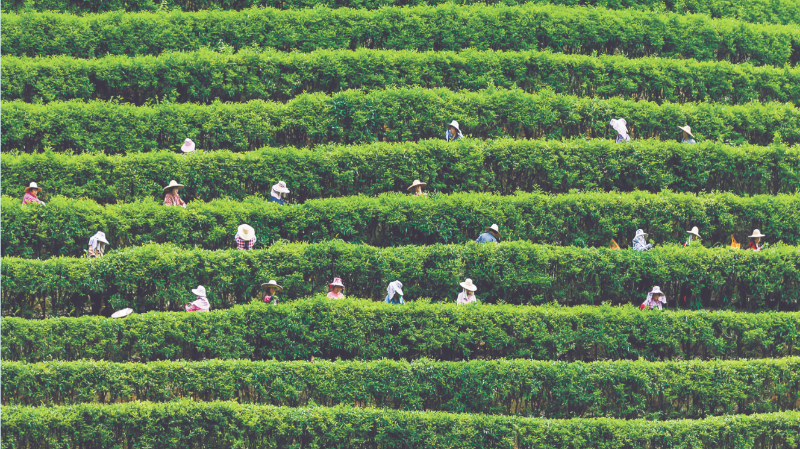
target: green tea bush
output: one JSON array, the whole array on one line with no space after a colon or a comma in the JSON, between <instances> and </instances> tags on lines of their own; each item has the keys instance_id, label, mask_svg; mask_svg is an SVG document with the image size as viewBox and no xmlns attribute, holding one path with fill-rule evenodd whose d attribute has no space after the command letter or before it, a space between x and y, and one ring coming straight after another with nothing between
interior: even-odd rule
<instances>
[{"instance_id":1,"label":"green tea bush","mask_svg":"<svg viewBox=\"0 0 800 449\"><path fill-rule=\"evenodd\" d=\"M34 317L95 314L108 315L115 310L130 307L139 312L183 310L183 304L195 299L189 290L200 284L207 287L212 308L223 308L261 298L260 284L274 278L285 288L279 297L293 299L324 293L333 277L343 277L349 296L383 300L388 282L401 279L408 301L425 298L440 302L454 302L464 278L472 278L479 288L478 299L491 303L540 304L558 301L564 304L599 304L603 302L640 305L654 284L666 291L669 308L688 308L692 307L794 310L800 295L800 248L778 245L760 252L727 249L685 249L674 244L647 252L535 245L524 241L490 245L481 244L412 246L378 248L335 241L317 244L276 244L265 250L243 251L184 250L172 246L152 245L111 252L99 260L63 257L41 260L3 257L2 313L7 316Z\"/></svg>"},{"instance_id":2,"label":"green tea bush","mask_svg":"<svg viewBox=\"0 0 800 449\"><path fill-rule=\"evenodd\" d=\"M376 9L387 6L415 6L429 4L449 3L442 0L394 0L390 2L381 0L337 0L333 2L317 0L241 0L235 1L205 0L179 1L169 0L159 3L149 0L129 0L123 2L119 0L38 0L32 5L22 0L13 0L2 3L5 11L18 11L33 10L38 11L57 10L74 13L99 12L121 10L132 12L179 8L185 11L194 11L217 8L239 10L256 6L286 9L297 9L318 6ZM616 10L627 9L665 11L680 13L707 14L715 18L728 17L757 23L800 24L800 5L794 0L782 1L778 4L759 1L746 1L735 3L725 0L700 0L685 2L662 2L651 0L535 0L531 1L503 0L502 4L515 5L526 3L551 4L573 6L586 5L603 7ZM451 3L466 5L472 4L472 0L456 0ZM484 4L493 4L502 3L495 0L486 0Z\"/></svg>"},{"instance_id":3,"label":"green tea bush","mask_svg":"<svg viewBox=\"0 0 800 449\"><path fill-rule=\"evenodd\" d=\"M479 90L491 85L503 88L517 87L531 93L546 89L578 96L619 97L653 101L685 102L710 101L733 104L755 101L799 101L800 97L800 69L715 62L653 58L630 59L623 56L590 56L557 54L536 51L504 52L465 50L458 53L375 50L318 50L310 53L244 50L236 54L225 54L206 49L195 52L172 52L143 57L111 56L95 59L80 59L64 56L37 58L3 56L2 100L22 99L27 102L63 101L73 99L114 99L139 105L160 99L182 102L210 103L216 100L235 102L263 99L286 101L305 92L336 92L352 88L369 90L384 89L390 86L417 86L458 90Z\"/></svg>"},{"instance_id":4,"label":"green tea bush","mask_svg":"<svg viewBox=\"0 0 800 449\"><path fill-rule=\"evenodd\" d=\"M138 401L166 402L182 398L195 398L203 401L232 400L242 403L303 407L313 404L328 405L358 405L391 409L515 415L549 418L603 417L629 419L681 419L740 413L757 413L793 410L800 399L800 357L773 360L644 362L622 361L585 363L545 362L526 360L439 362L429 360L356 362L291 362L231 360L209 360L198 362L174 361L124 364L96 361L24 363L3 361L3 405L70 405L88 402L111 403Z\"/></svg>"},{"instance_id":5,"label":"green tea bush","mask_svg":"<svg viewBox=\"0 0 800 449\"><path fill-rule=\"evenodd\" d=\"M47 201L57 195L75 198L88 198L101 203L132 202L145 198L160 199L168 179L178 179L188 187L180 192L188 199L209 201L221 197L243 199L252 195L266 197L279 179L289 182L291 202L356 194L372 196L391 191L405 191L414 178L428 182L426 190L447 193L482 191L508 195L520 190L566 193L573 189L630 191L636 189L657 192L664 189L680 192L727 191L740 195L794 193L800 191L800 147L779 145L734 147L714 142L704 142L692 145L652 140L637 140L625 145L599 139L558 141L501 139L484 141L469 139L448 143L439 139L402 143L379 143L356 146L319 146L311 150L276 148L264 148L255 152L202 151L186 156L170 152L132 153L127 155L81 154L4 154L0 160L3 182L0 186L3 195L18 197L31 181L46 189L39 196Z\"/></svg>"},{"instance_id":6,"label":"green tea bush","mask_svg":"<svg viewBox=\"0 0 800 449\"><path fill-rule=\"evenodd\" d=\"M575 308L480 305L470 307L412 302L401 307L366 301L318 299L277 305L255 304L202 313L135 313L120 321L97 316L37 320L4 317L1 321L3 360L32 363L56 360L72 361L85 359L144 362L163 360L201 360L213 358L290 361L315 358L375 360L427 358L448 361L497 358L577 361L620 359L644 360L766 358L800 356L800 312L737 313L729 311L705 312L678 311L644 312L637 307L585 306Z\"/></svg>"},{"instance_id":7,"label":"green tea bush","mask_svg":"<svg viewBox=\"0 0 800 449\"><path fill-rule=\"evenodd\" d=\"M605 192L572 193L560 195L521 192L510 197L483 193L430 194L425 198L401 193L389 193L374 197L356 196L311 200L302 204L283 206L262 199L190 201L187 208L165 207L162 201L147 200L102 206L93 201L52 197L45 206L36 204L22 205L20 198L2 197L3 255L44 258L56 255L82 256L90 237L101 229L115 248L141 245L150 242L195 245L209 250L235 248L234 237L240 224L248 223L256 230L256 248L263 248L278 240L316 242L337 239L383 247L414 244L459 243L473 241L492 223L500 224L503 240L586 247L606 247L613 238L623 247L629 247L637 229L645 229L656 243L684 243L692 226L698 226L706 245L729 245L731 235L746 245L748 236L756 227L769 236L768 241L800 246L800 194L788 195L741 197L729 193L696 195L665 192L654 194L636 191L631 193Z\"/></svg>"},{"instance_id":8,"label":"green tea bush","mask_svg":"<svg viewBox=\"0 0 800 449\"><path fill-rule=\"evenodd\" d=\"M142 107L98 101L52 102L46 105L25 103L20 101L3 102L3 130L0 141L5 151L39 152L50 146L57 152L90 150L111 154L168 149L176 151L187 137L193 139L201 149L253 150L268 145L313 145L321 143L349 143L414 141L427 138L444 138L445 125L456 118L467 136L482 138L504 137L561 139L566 137L613 138L617 135L608 124L612 117L626 117L633 139L675 140L677 127L688 123L707 141L726 140L764 145L779 141L791 144L800 142L800 110L791 104L775 103L732 105L709 103L662 104L613 98L606 100L583 98L546 92L527 94L521 89L488 89L476 92L455 92L445 89L403 88L369 92L349 91L332 94L303 94L286 103L251 101L244 103L215 102L211 105L168 103Z\"/></svg>"},{"instance_id":9,"label":"green tea bush","mask_svg":"<svg viewBox=\"0 0 800 449\"><path fill-rule=\"evenodd\" d=\"M4 56L67 55L84 58L110 54L135 56L159 54L166 51L195 51L204 46L229 47L236 50L248 47L272 47L284 51L299 50L375 48L395 50L461 50L467 48L482 50L550 50L572 54L623 54L631 58L654 56L775 65L795 64L800 58L800 29L794 26L754 24L732 19L712 19L704 15L683 15L670 13L528 4L518 6L441 4L435 6L387 7L376 10L318 7L300 10L250 9L241 12L216 10L196 12L126 13L122 11L78 16L51 12L5 13L2 18Z\"/></svg>"}]
</instances>

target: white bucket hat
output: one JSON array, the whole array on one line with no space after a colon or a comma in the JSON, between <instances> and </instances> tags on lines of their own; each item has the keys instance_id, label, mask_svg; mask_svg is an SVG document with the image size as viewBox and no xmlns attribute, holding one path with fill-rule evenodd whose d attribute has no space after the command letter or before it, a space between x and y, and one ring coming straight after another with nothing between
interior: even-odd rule
<instances>
[{"instance_id":1,"label":"white bucket hat","mask_svg":"<svg viewBox=\"0 0 800 449\"><path fill-rule=\"evenodd\" d=\"M499 228L497 224L493 224L490 226L485 228L485 230L489 232L493 232L500 236L500 233Z\"/></svg>"},{"instance_id":2,"label":"white bucket hat","mask_svg":"<svg viewBox=\"0 0 800 449\"><path fill-rule=\"evenodd\" d=\"M460 132L460 127L458 122L454 120L447 126L451 126L455 128Z\"/></svg>"},{"instance_id":3,"label":"white bucket hat","mask_svg":"<svg viewBox=\"0 0 800 449\"><path fill-rule=\"evenodd\" d=\"M680 125L678 128L690 135L691 137L695 137L694 136L691 131L691 129L688 125L681 127Z\"/></svg>"},{"instance_id":4,"label":"white bucket hat","mask_svg":"<svg viewBox=\"0 0 800 449\"><path fill-rule=\"evenodd\" d=\"M389 287L387 288L387 292L391 292L391 290L395 290L393 291L400 296L404 296L402 289L403 285L401 281L397 280L395 280L389 284Z\"/></svg>"},{"instance_id":5,"label":"white bucket hat","mask_svg":"<svg viewBox=\"0 0 800 449\"><path fill-rule=\"evenodd\" d=\"M106 239L104 232L100 231L98 231L93 237L97 239L97 240L106 244L110 244L109 243Z\"/></svg>"},{"instance_id":6,"label":"white bucket hat","mask_svg":"<svg viewBox=\"0 0 800 449\"><path fill-rule=\"evenodd\" d=\"M255 233L254 229L250 226L246 224L243 224L238 227L238 235L242 240L249 241L255 238Z\"/></svg>"},{"instance_id":7,"label":"white bucket hat","mask_svg":"<svg viewBox=\"0 0 800 449\"><path fill-rule=\"evenodd\" d=\"M273 190L280 193L290 193L290 191L287 187L286 183L283 181L279 181L277 184L273 185L272 190Z\"/></svg>"},{"instance_id":8,"label":"white bucket hat","mask_svg":"<svg viewBox=\"0 0 800 449\"><path fill-rule=\"evenodd\" d=\"M205 287L201 285L200 285L195 289L191 290L192 292L198 296L202 296L203 297L207 296Z\"/></svg>"},{"instance_id":9,"label":"white bucket hat","mask_svg":"<svg viewBox=\"0 0 800 449\"><path fill-rule=\"evenodd\" d=\"M477 290L477 286L475 286L470 278L467 278L465 281L459 284L461 287L469 291L474 292Z\"/></svg>"},{"instance_id":10,"label":"white bucket hat","mask_svg":"<svg viewBox=\"0 0 800 449\"><path fill-rule=\"evenodd\" d=\"M195 143L190 139L186 138L181 148L182 152L186 153L190 152L194 152L196 147Z\"/></svg>"},{"instance_id":11,"label":"white bucket hat","mask_svg":"<svg viewBox=\"0 0 800 449\"><path fill-rule=\"evenodd\" d=\"M422 182L418 179L415 179L411 186L406 189L409 190L410 190L416 187L416 186L420 186L424 187L427 186L427 183Z\"/></svg>"},{"instance_id":12,"label":"white bucket hat","mask_svg":"<svg viewBox=\"0 0 800 449\"><path fill-rule=\"evenodd\" d=\"M635 237L644 236L648 236L649 234L644 232L642 229L637 229L635 236Z\"/></svg>"},{"instance_id":13,"label":"white bucket hat","mask_svg":"<svg viewBox=\"0 0 800 449\"><path fill-rule=\"evenodd\" d=\"M689 231L687 231L687 233L692 234L698 237L700 237L699 232L699 228L696 226L695 226Z\"/></svg>"},{"instance_id":14,"label":"white bucket hat","mask_svg":"<svg viewBox=\"0 0 800 449\"><path fill-rule=\"evenodd\" d=\"M179 189L181 189L185 187L183 184L176 183L178 182L174 180L171 180L168 186L164 187L163 190L167 190L176 187Z\"/></svg>"},{"instance_id":15,"label":"white bucket hat","mask_svg":"<svg viewBox=\"0 0 800 449\"><path fill-rule=\"evenodd\" d=\"M269 282L261 284L261 286L266 288L273 287L277 288L278 292L282 290L282 288L280 285L279 286L275 280L270 280Z\"/></svg>"},{"instance_id":16,"label":"white bucket hat","mask_svg":"<svg viewBox=\"0 0 800 449\"><path fill-rule=\"evenodd\" d=\"M29 190L36 189L37 191L37 192L42 190L42 188L39 188L36 182L31 182L29 186L25 188L25 190L23 191L28 192Z\"/></svg>"},{"instance_id":17,"label":"white bucket hat","mask_svg":"<svg viewBox=\"0 0 800 449\"><path fill-rule=\"evenodd\" d=\"M661 290L659 286L654 286L650 294L654 295L658 294L662 295L664 294Z\"/></svg>"},{"instance_id":18,"label":"white bucket hat","mask_svg":"<svg viewBox=\"0 0 800 449\"><path fill-rule=\"evenodd\" d=\"M624 135L628 134L627 125L627 121L623 118L618 119L612 119L610 122L610 126L620 134Z\"/></svg>"},{"instance_id":19,"label":"white bucket hat","mask_svg":"<svg viewBox=\"0 0 800 449\"><path fill-rule=\"evenodd\" d=\"M329 285L329 287L339 286L340 287L345 288L344 284L342 282L341 278L335 277L333 281Z\"/></svg>"},{"instance_id":20,"label":"white bucket hat","mask_svg":"<svg viewBox=\"0 0 800 449\"><path fill-rule=\"evenodd\" d=\"M759 229L754 229L753 233L748 237L750 238L765 237L765 235L761 233Z\"/></svg>"},{"instance_id":21,"label":"white bucket hat","mask_svg":"<svg viewBox=\"0 0 800 449\"><path fill-rule=\"evenodd\" d=\"M126 308L115 312L111 315L111 318L122 318L127 316L129 315L134 311L130 308Z\"/></svg>"}]
</instances>

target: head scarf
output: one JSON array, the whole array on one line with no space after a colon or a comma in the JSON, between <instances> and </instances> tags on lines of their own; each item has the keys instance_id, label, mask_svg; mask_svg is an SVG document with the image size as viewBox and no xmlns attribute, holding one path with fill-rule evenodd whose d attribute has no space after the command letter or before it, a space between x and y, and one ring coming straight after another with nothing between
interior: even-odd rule
<instances>
[{"instance_id":1,"label":"head scarf","mask_svg":"<svg viewBox=\"0 0 800 449\"><path fill-rule=\"evenodd\" d=\"M92 248L96 250L99 249L101 242L98 237L101 232L96 233L98 234L93 235L90 239L88 244L90 248Z\"/></svg>"},{"instance_id":2,"label":"head scarf","mask_svg":"<svg viewBox=\"0 0 800 449\"><path fill-rule=\"evenodd\" d=\"M388 297L390 300L399 292L397 291L402 291L403 284L399 281L397 280L390 283L389 284L387 288Z\"/></svg>"}]
</instances>

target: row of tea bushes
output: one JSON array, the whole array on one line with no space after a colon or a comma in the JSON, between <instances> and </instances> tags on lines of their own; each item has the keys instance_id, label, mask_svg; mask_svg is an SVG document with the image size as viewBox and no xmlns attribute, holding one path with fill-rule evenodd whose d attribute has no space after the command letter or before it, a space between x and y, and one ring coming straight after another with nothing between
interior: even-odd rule
<instances>
[{"instance_id":1,"label":"row of tea bushes","mask_svg":"<svg viewBox=\"0 0 800 449\"><path fill-rule=\"evenodd\" d=\"M584 56L532 51L504 52L465 50L458 53L378 50L320 50L307 53L252 50L248 48L236 54L226 54L206 49L194 52L171 52L142 57L112 56L95 59L80 59L64 56L37 58L3 56L2 100L22 99L27 102L63 101L73 99L115 99L140 105L158 98L178 102L210 103L215 100L239 102L260 99L285 101L305 92L336 92L352 88L370 90L399 86L443 87L454 90L478 90L490 85L505 88L517 87L531 93L546 89L579 96L618 96L653 101L685 102L712 101L733 104L755 101L800 101L800 68L778 67L655 58L630 59L623 56Z\"/></svg>"},{"instance_id":2,"label":"row of tea bushes","mask_svg":"<svg viewBox=\"0 0 800 449\"><path fill-rule=\"evenodd\" d=\"M584 306L575 308L484 305L466 307L411 302L402 307L361 300L320 298L277 305L254 304L203 313L154 312L130 315L122 321L96 316L39 320L3 318L1 323L3 360L32 363L56 360L71 361L90 359L118 362L148 362L162 360L202 360L214 358L288 361L315 358L372 360L427 358L446 361L499 358L574 361L621 359L640 360L774 358L800 355L800 312L741 313L728 311L702 312L679 311L641 312L638 307Z\"/></svg>"},{"instance_id":3,"label":"row of tea bushes","mask_svg":"<svg viewBox=\"0 0 800 449\"><path fill-rule=\"evenodd\" d=\"M706 16L630 10L610 10L602 8L571 8L560 6L528 4L518 6L477 4L468 6L443 4L434 6L388 7L373 10L319 7L298 10L254 9L239 12L214 10L197 12L137 13L114 12L102 14L72 15L49 12L5 13L2 18L4 56L67 55L88 58L104 55L151 55L169 51L195 51L204 46L229 46L235 50L253 46L305 52L320 49L378 48L396 50L460 50L466 48L504 50L551 50L563 53L594 54L624 54L629 57L658 56L669 58L687 58L782 66L800 61L800 29L794 26L749 23L733 19L712 19Z\"/></svg>"},{"instance_id":4,"label":"row of tea bushes","mask_svg":"<svg viewBox=\"0 0 800 449\"><path fill-rule=\"evenodd\" d=\"M320 0L203 0L181 1L169 0L159 3L149 0L38 0L32 4L23 0L11 0L3 3L4 11L47 11L58 10L73 13L100 12L122 10L130 12L145 11L154 11L179 8L185 11L196 11L206 9L225 9L240 10L253 7L267 7L285 9L299 9L317 6L377 9L387 6L412 6L443 3L472 4L472 0L458 0L446 2L442 0L336 0L332 2ZM704 0L689 2L665 2L654 0L534 0L533 3L575 6L598 6L616 10L630 9L643 10L668 11L678 13L706 14L716 18L727 17L758 23L793 24L800 23L800 4L795 0L782 0L779 5L755 0L746 0L734 3L727 0ZM532 2L520 0L486 0L484 4L496 4L515 5Z\"/></svg>"},{"instance_id":5,"label":"row of tea bushes","mask_svg":"<svg viewBox=\"0 0 800 449\"><path fill-rule=\"evenodd\" d=\"M0 186L3 195L20 197L23 187L34 181L45 190L38 195L46 202L55 195L91 199L99 203L131 202L145 198L162 199L164 185L174 178L187 186L180 193L183 199L209 201L221 197L243 199L252 195L266 197L274 184L283 179L289 184L291 203L356 194L372 196L391 191L405 191L415 178L429 183L425 190L445 193L468 192L494 192L508 196L519 190L564 193L574 189L631 191L637 189L655 192L666 189L679 192L728 191L740 195L794 193L800 191L800 147L782 145L733 147L715 142L703 142L693 145L653 140L637 140L622 146L608 140L490 140L466 139L450 143L437 139L399 143L378 143L355 146L319 146L312 149L264 148L254 152L199 151L187 157L173 152L130 153L126 155L40 153L4 154L0 160L3 182Z\"/></svg>"},{"instance_id":6,"label":"row of tea bushes","mask_svg":"<svg viewBox=\"0 0 800 449\"><path fill-rule=\"evenodd\" d=\"M124 364L100 361L52 361L39 363L3 362L3 405L69 405L87 402L112 403L138 401L166 402L186 397L204 401L229 400L245 403L301 407L311 405L357 405L390 409L500 414L549 418L601 417L628 419L682 419L741 413L758 413L793 410L800 399L800 357L771 360L643 362L623 361L586 363L546 362L527 360L510 360L455 362L416 361L330 362L321 360L290 362L233 360L175 361Z\"/></svg>"},{"instance_id":7,"label":"row of tea bushes","mask_svg":"<svg viewBox=\"0 0 800 449\"><path fill-rule=\"evenodd\" d=\"M354 196L312 200L288 206L253 197L240 201L224 198L207 202L191 201L186 208L164 206L162 199L103 205L92 201L54 197L45 205L34 204L22 205L20 198L2 197L3 254L25 257L81 256L87 248L88 238L102 230L115 248L143 245L149 242L196 246L211 250L237 248L234 239L239 225L246 223L254 227L258 240L254 248L264 248L279 240L318 242L336 239L382 247L472 242L493 222L500 226L502 240L584 247L608 247L614 238L622 248L630 248L637 229L644 229L656 244L683 244L693 226L698 226L703 241L694 245L730 246L732 236L746 246L754 227L768 236L767 242L800 245L800 194L742 197L728 193L695 195L664 192L656 194L637 191L629 193L607 192L572 193L560 195L521 192L509 197L483 193L431 194L419 197L403 193L387 193L376 197Z\"/></svg>"},{"instance_id":8,"label":"row of tea bushes","mask_svg":"<svg viewBox=\"0 0 800 449\"><path fill-rule=\"evenodd\" d=\"M34 317L97 314L109 315L115 310L129 307L139 312L183 310L183 304L195 300L189 289L204 284L213 310L262 298L261 284L275 278L284 289L279 296L284 301L324 293L333 277L342 277L350 296L383 300L388 282L402 280L407 301L454 302L464 278L472 278L478 287L478 299L490 303L539 304L557 301L563 304L641 304L654 284L666 291L668 308L721 308L794 310L800 297L800 248L780 245L758 252L726 249L687 249L673 245L646 252L537 245L527 243L409 246L382 248L333 241L316 244L276 244L268 249L255 251L182 249L165 245L150 245L113 252L98 260L66 257L38 260L4 257L2 261L2 311L5 316Z\"/></svg>"},{"instance_id":9,"label":"row of tea bushes","mask_svg":"<svg viewBox=\"0 0 800 449\"><path fill-rule=\"evenodd\" d=\"M613 139L617 135L608 124L612 117L625 117L633 139L658 138L675 141L678 126L689 124L706 140L727 140L764 145L781 141L791 144L800 142L800 109L785 103L730 105L711 103L662 104L613 98L605 100L558 94L548 91L530 95L521 89L488 89L475 92L455 92L445 89L392 88L365 93L353 90L327 95L321 93L300 95L286 103L255 100L244 103L214 102L211 106L168 102L143 107L100 101L73 101L32 104L19 101L3 102L3 131L0 141L6 151L38 152L50 147L59 152L87 150L111 154L168 149L176 151L188 136L204 149L252 150L267 145L312 145L322 143L361 143L379 141L415 141L427 138L444 138L445 125L456 118L467 136L482 138L514 137L525 138L603 137Z\"/></svg>"}]
</instances>

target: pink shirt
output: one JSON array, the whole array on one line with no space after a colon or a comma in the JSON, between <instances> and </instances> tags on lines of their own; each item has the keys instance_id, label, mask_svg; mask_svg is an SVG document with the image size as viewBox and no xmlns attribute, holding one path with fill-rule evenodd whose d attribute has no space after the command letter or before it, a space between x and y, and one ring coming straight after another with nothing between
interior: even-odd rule
<instances>
[{"instance_id":1,"label":"pink shirt","mask_svg":"<svg viewBox=\"0 0 800 449\"><path fill-rule=\"evenodd\" d=\"M337 293L339 294L332 292L334 291L330 291L327 295L328 298L338 299L342 299L346 297L345 296L342 292Z\"/></svg>"},{"instance_id":2,"label":"pink shirt","mask_svg":"<svg viewBox=\"0 0 800 449\"><path fill-rule=\"evenodd\" d=\"M210 304L206 297L197 296L197 300L185 306L187 312L199 311L200 312L206 312L210 311Z\"/></svg>"},{"instance_id":3,"label":"pink shirt","mask_svg":"<svg viewBox=\"0 0 800 449\"><path fill-rule=\"evenodd\" d=\"M33 202L34 203L42 203L42 201L40 200L34 195L29 192L25 192L22 202L23 205Z\"/></svg>"},{"instance_id":4,"label":"pink shirt","mask_svg":"<svg viewBox=\"0 0 800 449\"><path fill-rule=\"evenodd\" d=\"M275 296L270 296L268 295L264 297L264 302L268 303L272 302L273 304L277 304L278 300L279 299Z\"/></svg>"},{"instance_id":5,"label":"pink shirt","mask_svg":"<svg viewBox=\"0 0 800 449\"><path fill-rule=\"evenodd\" d=\"M181 206L185 208L186 206L185 202L181 199L177 192L175 193L168 193L165 195L164 206Z\"/></svg>"}]
</instances>

